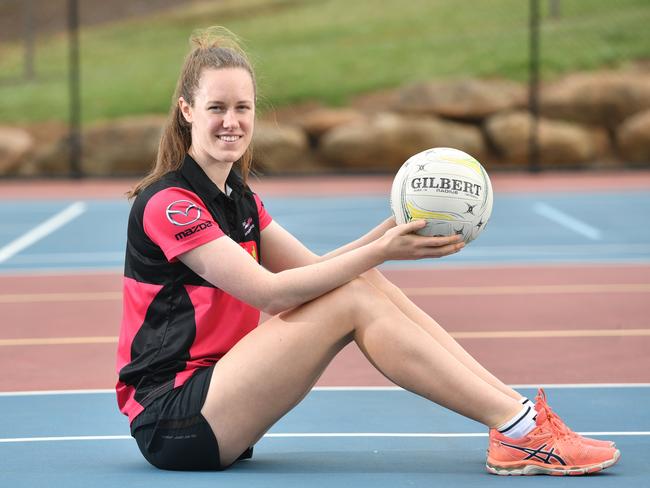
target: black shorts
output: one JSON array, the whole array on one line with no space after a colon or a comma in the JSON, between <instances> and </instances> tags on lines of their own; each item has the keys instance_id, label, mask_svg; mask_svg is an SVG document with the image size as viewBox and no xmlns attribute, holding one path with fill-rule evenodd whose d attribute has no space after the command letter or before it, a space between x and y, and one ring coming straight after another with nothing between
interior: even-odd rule
<instances>
[{"instance_id":1,"label":"black shorts","mask_svg":"<svg viewBox=\"0 0 650 488\"><path fill-rule=\"evenodd\" d=\"M221 470L218 442L209 424L201 413L207 394L212 374L213 367L198 369L185 384L166 393L155 400L140 413L131 424L131 433L144 457L155 467L168 470ZM252 446L241 455L239 459L247 459L252 457Z\"/></svg>"}]
</instances>

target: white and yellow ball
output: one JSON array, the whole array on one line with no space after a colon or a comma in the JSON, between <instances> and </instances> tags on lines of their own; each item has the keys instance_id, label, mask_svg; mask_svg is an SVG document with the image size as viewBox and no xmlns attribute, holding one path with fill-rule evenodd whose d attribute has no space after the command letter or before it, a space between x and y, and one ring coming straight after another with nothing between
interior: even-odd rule
<instances>
[{"instance_id":1,"label":"white and yellow ball","mask_svg":"<svg viewBox=\"0 0 650 488\"><path fill-rule=\"evenodd\" d=\"M491 184L488 174L477 160L465 152L451 148L432 148L414 155L405 162L395 176L392 186L390 204L397 223L402 224L414 220L424 219L428 224L417 233L429 236L442 236L461 234L467 244L475 239L484 229L491 215L493 203L493 196Z\"/></svg>"}]
</instances>

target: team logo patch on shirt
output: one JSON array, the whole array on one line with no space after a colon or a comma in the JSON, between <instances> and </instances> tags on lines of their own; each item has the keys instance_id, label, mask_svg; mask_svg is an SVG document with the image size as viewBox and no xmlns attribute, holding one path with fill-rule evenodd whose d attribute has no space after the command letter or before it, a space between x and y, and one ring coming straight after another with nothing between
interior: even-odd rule
<instances>
[{"instance_id":1,"label":"team logo patch on shirt","mask_svg":"<svg viewBox=\"0 0 650 488\"><path fill-rule=\"evenodd\" d=\"M243 248L257 261L259 261L258 259L258 255L257 246L255 241L245 241L247 242L242 242L238 244Z\"/></svg>"},{"instance_id":2,"label":"team logo patch on shirt","mask_svg":"<svg viewBox=\"0 0 650 488\"><path fill-rule=\"evenodd\" d=\"M179 226L185 226L195 222L201 217L201 209L194 203L188 200L177 200L169 205L166 210L166 218L173 224Z\"/></svg>"},{"instance_id":3,"label":"team logo patch on shirt","mask_svg":"<svg viewBox=\"0 0 650 488\"><path fill-rule=\"evenodd\" d=\"M185 238L203 230L212 226L212 222L208 221L204 221L194 226L188 228L176 234L175 235L176 240L181 240Z\"/></svg>"},{"instance_id":4,"label":"team logo patch on shirt","mask_svg":"<svg viewBox=\"0 0 650 488\"><path fill-rule=\"evenodd\" d=\"M249 217L247 220L242 222L242 224L244 231L244 235L247 236L253 229L255 226L252 217Z\"/></svg>"}]
</instances>

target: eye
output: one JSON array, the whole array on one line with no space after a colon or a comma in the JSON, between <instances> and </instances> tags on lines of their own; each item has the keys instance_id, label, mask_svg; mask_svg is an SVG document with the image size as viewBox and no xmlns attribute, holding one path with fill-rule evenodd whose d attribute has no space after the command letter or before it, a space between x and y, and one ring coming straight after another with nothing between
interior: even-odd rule
<instances>
[{"instance_id":1,"label":"eye","mask_svg":"<svg viewBox=\"0 0 650 488\"><path fill-rule=\"evenodd\" d=\"M218 105L213 105L208 107L208 110L212 112L220 113L224 111L226 111L225 110L224 106Z\"/></svg>"},{"instance_id":2,"label":"eye","mask_svg":"<svg viewBox=\"0 0 650 488\"><path fill-rule=\"evenodd\" d=\"M250 106L246 104L241 104L243 105L238 105L237 108L238 111L243 112L250 110L251 108Z\"/></svg>"}]
</instances>

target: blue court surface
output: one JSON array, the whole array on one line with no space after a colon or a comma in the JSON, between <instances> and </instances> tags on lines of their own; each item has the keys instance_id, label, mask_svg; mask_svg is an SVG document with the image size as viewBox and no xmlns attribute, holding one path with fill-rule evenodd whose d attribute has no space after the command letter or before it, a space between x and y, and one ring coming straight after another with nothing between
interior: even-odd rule
<instances>
[{"instance_id":1,"label":"blue court surface","mask_svg":"<svg viewBox=\"0 0 650 488\"><path fill-rule=\"evenodd\" d=\"M453 487L500 486L541 486L650 487L650 414L650 385L633 386L567 387L546 389L552 405L576 431L614 440L623 454L617 465L601 473L584 477L505 477L490 475L484 469L487 440L485 427L400 389L317 389L273 428L256 446L254 460L241 462L226 472L167 472L151 467L141 456L134 440L128 436L127 421L116 410L113 392L102 391L82 393L0 394L1 427L0 452L0 478L4 487L45 487L176 487L180 486L275 487L293 486L326 487L341 486L378 487L447 486ZM529 388L518 388L524 394L533 398L535 391Z\"/></svg>"},{"instance_id":2,"label":"blue court surface","mask_svg":"<svg viewBox=\"0 0 650 488\"><path fill-rule=\"evenodd\" d=\"M550 403L574 430L617 441L622 453L621 461L614 467L596 475L574 478L525 477L515 478L498 477L485 472L486 428L400 389L362 388L316 389L257 444L253 461L242 462L224 473L185 473L160 471L147 464L128 434L127 420L118 412L113 391L0 393L0 487L216 487L296 487L529 486L650 487L650 384L632 385L578 385L548 388ZM541 193L496 195L491 223L479 239L458 254L445 259L413 263L389 263L385 266L440 266L582 264L648 264L650 260L650 191ZM95 270L122 270L128 203L124 200L73 200L7 201L0 201L0 274L62 272L79 273ZM305 198L269 197L263 201L273 217L317 253L324 253L358 237L391 214L387 198L378 196ZM533 398L535 391L529 387L520 390Z\"/></svg>"},{"instance_id":3,"label":"blue court surface","mask_svg":"<svg viewBox=\"0 0 650 488\"><path fill-rule=\"evenodd\" d=\"M505 194L496 196L491 221L480 238L458 254L442 260L392 263L386 265L413 266L456 266L465 264L624 263L650 263L650 192L641 191L626 192ZM0 248L0 272L20 272L53 270L122 269L129 204L125 200L57 201L0 201L0 243L10 243ZM324 253L357 238L390 215L389 203L385 197L376 196L346 197L312 197L308 198L270 197L263 201L273 217L315 252Z\"/></svg>"}]
</instances>

